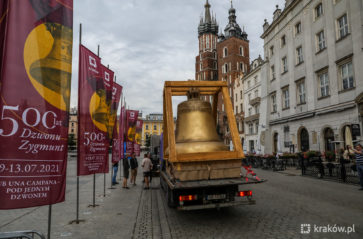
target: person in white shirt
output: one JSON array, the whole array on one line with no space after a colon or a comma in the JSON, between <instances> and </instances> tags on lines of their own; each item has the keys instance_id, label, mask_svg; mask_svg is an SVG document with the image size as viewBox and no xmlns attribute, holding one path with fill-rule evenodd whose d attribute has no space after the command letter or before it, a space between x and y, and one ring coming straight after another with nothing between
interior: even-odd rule
<instances>
[{"instance_id":1,"label":"person in white shirt","mask_svg":"<svg viewBox=\"0 0 363 239\"><path fill-rule=\"evenodd\" d=\"M149 178L151 173L152 165L153 167L151 159L148 156L148 154L144 154L144 159L142 161L141 165L143 170L145 185L144 189L149 189Z\"/></svg>"}]
</instances>

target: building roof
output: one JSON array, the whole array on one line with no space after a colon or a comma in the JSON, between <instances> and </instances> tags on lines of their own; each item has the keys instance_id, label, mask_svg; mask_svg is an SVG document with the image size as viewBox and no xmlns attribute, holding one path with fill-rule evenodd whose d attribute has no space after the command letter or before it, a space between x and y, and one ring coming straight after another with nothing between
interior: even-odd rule
<instances>
[{"instance_id":1,"label":"building roof","mask_svg":"<svg viewBox=\"0 0 363 239\"><path fill-rule=\"evenodd\" d=\"M200 36L207 33L211 33L217 35L218 33L218 25L216 21L215 17L211 16L210 10L210 6L211 6L208 1L209 0L206 0L205 9L204 20L202 16L198 27L198 36Z\"/></svg>"},{"instance_id":2,"label":"building roof","mask_svg":"<svg viewBox=\"0 0 363 239\"><path fill-rule=\"evenodd\" d=\"M231 0L231 7L229 10L229 15L228 20L229 18L229 22L227 25L224 30L224 35L222 34L221 33L219 37L221 41L222 39L222 41L231 37L236 37L243 40L248 41L248 35L244 30L244 28L242 31L236 20L236 14L235 16L236 11L234 7L233 9L233 4Z\"/></svg>"}]
</instances>

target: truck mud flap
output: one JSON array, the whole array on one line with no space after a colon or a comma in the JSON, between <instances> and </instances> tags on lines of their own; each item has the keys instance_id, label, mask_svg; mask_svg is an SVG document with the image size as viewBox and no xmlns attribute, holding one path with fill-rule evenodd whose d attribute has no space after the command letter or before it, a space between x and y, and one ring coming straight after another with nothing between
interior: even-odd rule
<instances>
[{"instance_id":1,"label":"truck mud flap","mask_svg":"<svg viewBox=\"0 0 363 239\"><path fill-rule=\"evenodd\" d=\"M199 205L180 206L177 207L177 210L181 210L185 211L192 210L206 209L219 208L236 206L241 205L252 205L256 204L256 201L254 200L249 200L247 201L237 201L221 203L215 203Z\"/></svg>"}]
</instances>

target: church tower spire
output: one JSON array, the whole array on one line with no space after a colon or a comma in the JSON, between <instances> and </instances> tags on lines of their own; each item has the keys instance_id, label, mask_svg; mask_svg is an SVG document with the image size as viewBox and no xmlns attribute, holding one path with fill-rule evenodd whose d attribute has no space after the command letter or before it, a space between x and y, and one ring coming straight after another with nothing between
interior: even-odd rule
<instances>
[{"instance_id":1,"label":"church tower spire","mask_svg":"<svg viewBox=\"0 0 363 239\"><path fill-rule=\"evenodd\" d=\"M204 17L201 17L198 27L199 50L199 54L196 58L196 70L195 79L201 81L212 81L218 79L217 70L217 50L216 52L218 37L218 26L217 22L216 17L211 14L211 6L208 0L206 0L204 7Z\"/></svg>"}]
</instances>

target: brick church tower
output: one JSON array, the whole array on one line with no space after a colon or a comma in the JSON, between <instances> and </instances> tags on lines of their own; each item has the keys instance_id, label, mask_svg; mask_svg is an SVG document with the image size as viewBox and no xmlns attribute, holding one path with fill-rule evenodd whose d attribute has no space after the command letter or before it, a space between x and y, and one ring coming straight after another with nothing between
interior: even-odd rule
<instances>
[{"instance_id":1,"label":"brick church tower","mask_svg":"<svg viewBox=\"0 0 363 239\"><path fill-rule=\"evenodd\" d=\"M236 10L234 9L231 0L231 7L229 11L228 23L224 30L224 34L221 33L218 38L219 40L217 44L218 68L218 80L227 82L234 111L236 109L235 104L236 96L234 90L236 84L242 84L241 78L243 77L243 74L249 72L249 41L247 37L248 36L244 29L242 30L236 21ZM218 111L221 112L218 116L219 133L223 136L225 143L229 143L230 139L230 135L225 113L224 110L224 105L220 97L219 102ZM243 113L240 108L239 112L235 112L235 114L242 114L238 116L243 118Z\"/></svg>"},{"instance_id":2,"label":"brick church tower","mask_svg":"<svg viewBox=\"0 0 363 239\"><path fill-rule=\"evenodd\" d=\"M202 17L199 24L198 28L199 50L199 54L196 58L196 68L195 79L199 81L214 81L218 80L217 69L217 51L218 31L218 27L215 17L211 16L210 9L210 3L206 0L205 6L205 11L204 18Z\"/></svg>"}]
</instances>

